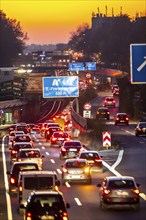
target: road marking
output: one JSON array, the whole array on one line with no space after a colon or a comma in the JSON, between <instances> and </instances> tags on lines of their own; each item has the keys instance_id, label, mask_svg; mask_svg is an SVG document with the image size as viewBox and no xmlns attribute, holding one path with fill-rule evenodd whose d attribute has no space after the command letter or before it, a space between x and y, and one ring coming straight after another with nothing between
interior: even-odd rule
<instances>
[{"instance_id":1,"label":"road marking","mask_svg":"<svg viewBox=\"0 0 146 220\"><path fill-rule=\"evenodd\" d=\"M9 192L9 189L8 178L6 174L7 171L6 166L6 159L4 150L5 148L4 144L4 140L6 136L4 136L2 140L2 155L3 165L4 179L5 186L6 192L6 197L7 207L7 211L8 219L11 220L13 219L12 214L11 203L10 196L8 192Z\"/></svg>"},{"instance_id":2,"label":"road marking","mask_svg":"<svg viewBox=\"0 0 146 220\"><path fill-rule=\"evenodd\" d=\"M54 159L50 159L51 162L54 163L55 163Z\"/></svg>"},{"instance_id":3,"label":"road marking","mask_svg":"<svg viewBox=\"0 0 146 220\"><path fill-rule=\"evenodd\" d=\"M45 152L47 156L48 155L49 156L50 155L49 152Z\"/></svg>"},{"instance_id":4,"label":"road marking","mask_svg":"<svg viewBox=\"0 0 146 220\"><path fill-rule=\"evenodd\" d=\"M46 147L42 147L43 151L45 148Z\"/></svg>"},{"instance_id":5,"label":"road marking","mask_svg":"<svg viewBox=\"0 0 146 220\"><path fill-rule=\"evenodd\" d=\"M65 184L67 187L71 187L71 185L67 182L65 182Z\"/></svg>"},{"instance_id":6,"label":"road marking","mask_svg":"<svg viewBox=\"0 0 146 220\"><path fill-rule=\"evenodd\" d=\"M43 144L39 142L39 145L41 145Z\"/></svg>"},{"instance_id":7,"label":"road marking","mask_svg":"<svg viewBox=\"0 0 146 220\"><path fill-rule=\"evenodd\" d=\"M60 174L62 174L62 171L59 169L57 169L57 172Z\"/></svg>"},{"instance_id":8,"label":"road marking","mask_svg":"<svg viewBox=\"0 0 146 220\"><path fill-rule=\"evenodd\" d=\"M78 198L74 198L77 204L77 205L81 206L82 204Z\"/></svg>"},{"instance_id":9,"label":"road marking","mask_svg":"<svg viewBox=\"0 0 146 220\"><path fill-rule=\"evenodd\" d=\"M120 163L122 159L124 152L124 150L120 150L118 156L118 157L116 161L112 166L113 169L115 169Z\"/></svg>"}]
</instances>

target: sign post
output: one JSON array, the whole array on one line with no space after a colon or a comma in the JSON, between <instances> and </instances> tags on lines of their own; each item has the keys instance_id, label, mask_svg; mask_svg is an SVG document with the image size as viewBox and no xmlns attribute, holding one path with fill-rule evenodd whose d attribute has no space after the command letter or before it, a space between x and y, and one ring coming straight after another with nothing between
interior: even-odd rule
<instances>
[{"instance_id":1,"label":"sign post","mask_svg":"<svg viewBox=\"0 0 146 220\"><path fill-rule=\"evenodd\" d=\"M111 147L111 132L107 131L106 132L102 132L103 138L103 147L106 147L108 150L108 147Z\"/></svg>"},{"instance_id":2,"label":"sign post","mask_svg":"<svg viewBox=\"0 0 146 220\"><path fill-rule=\"evenodd\" d=\"M131 72L131 83L134 84L146 84L146 44L131 44L130 47L130 56Z\"/></svg>"}]
</instances>

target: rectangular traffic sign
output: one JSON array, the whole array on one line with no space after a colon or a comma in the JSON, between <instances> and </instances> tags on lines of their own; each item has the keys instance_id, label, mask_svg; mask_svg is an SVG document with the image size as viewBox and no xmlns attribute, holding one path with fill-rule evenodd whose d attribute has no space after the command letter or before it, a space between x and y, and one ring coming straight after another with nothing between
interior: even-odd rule
<instances>
[{"instance_id":1,"label":"rectangular traffic sign","mask_svg":"<svg viewBox=\"0 0 146 220\"><path fill-rule=\"evenodd\" d=\"M130 57L131 73L131 83L134 84L145 84L146 82L146 44L131 44L130 47Z\"/></svg>"},{"instance_id":2,"label":"rectangular traffic sign","mask_svg":"<svg viewBox=\"0 0 146 220\"><path fill-rule=\"evenodd\" d=\"M96 70L96 62L71 62L73 63L69 63L69 70L72 71L79 71L92 70Z\"/></svg>"},{"instance_id":3,"label":"rectangular traffic sign","mask_svg":"<svg viewBox=\"0 0 146 220\"><path fill-rule=\"evenodd\" d=\"M43 98L55 98L72 97L78 97L79 95L78 77L79 76L62 76L58 77L58 76L56 77L43 77Z\"/></svg>"}]
</instances>

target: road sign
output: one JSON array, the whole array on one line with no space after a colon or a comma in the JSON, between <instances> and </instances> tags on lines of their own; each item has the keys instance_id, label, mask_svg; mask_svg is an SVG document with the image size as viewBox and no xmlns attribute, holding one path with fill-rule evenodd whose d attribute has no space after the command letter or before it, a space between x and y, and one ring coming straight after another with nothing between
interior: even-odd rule
<instances>
[{"instance_id":1,"label":"road sign","mask_svg":"<svg viewBox=\"0 0 146 220\"><path fill-rule=\"evenodd\" d=\"M56 77L43 77L43 98L54 98L71 97L78 97L79 95L78 77L79 76L62 76L58 77L58 76Z\"/></svg>"},{"instance_id":2,"label":"road sign","mask_svg":"<svg viewBox=\"0 0 146 220\"><path fill-rule=\"evenodd\" d=\"M69 70L72 71L79 71L92 70L96 70L96 62L71 62L73 63L69 63Z\"/></svg>"},{"instance_id":3,"label":"road sign","mask_svg":"<svg viewBox=\"0 0 146 220\"><path fill-rule=\"evenodd\" d=\"M86 118L91 118L91 111L89 110L84 110L83 113L83 117Z\"/></svg>"},{"instance_id":4,"label":"road sign","mask_svg":"<svg viewBox=\"0 0 146 220\"><path fill-rule=\"evenodd\" d=\"M89 103L85 103L83 107L85 110L90 110L91 108L91 104Z\"/></svg>"},{"instance_id":5,"label":"road sign","mask_svg":"<svg viewBox=\"0 0 146 220\"><path fill-rule=\"evenodd\" d=\"M87 73L86 76L87 79L91 78L91 73Z\"/></svg>"},{"instance_id":6,"label":"road sign","mask_svg":"<svg viewBox=\"0 0 146 220\"><path fill-rule=\"evenodd\" d=\"M134 84L145 84L146 82L146 44L131 44L130 47L130 54L131 70L131 83Z\"/></svg>"},{"instance_id":7,"label":"road sign","mask_svg":"<svg viewBox=\"0 0 146 220\"><path fill-rule=\"evenodd\" d=\"M111 145L111 132L104 132L102 133L103 137L103 147L110 147Z\"/></svg>"}]
</instances>

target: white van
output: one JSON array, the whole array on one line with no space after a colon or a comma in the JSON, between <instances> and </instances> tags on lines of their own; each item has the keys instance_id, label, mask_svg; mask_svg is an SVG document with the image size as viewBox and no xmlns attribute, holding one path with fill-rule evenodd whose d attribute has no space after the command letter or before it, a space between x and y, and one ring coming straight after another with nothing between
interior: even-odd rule
<instances>
[{"instance_id":1,"label":"white van","mask_svg":"<svg viewBox=\"0 0 146 220\"><path fill-rule=\"evenodd\" d=\"M19 208L19 212L21 211L20 209L22 206L20 205L23 205L25 207L29 194L33 191L39 191L54 190L58 190L58 186L60 186L60 182L55 171L28 171L26 172L24 171L19 173L18 186L18 198Z\"/></svg>"}]
</instances>

